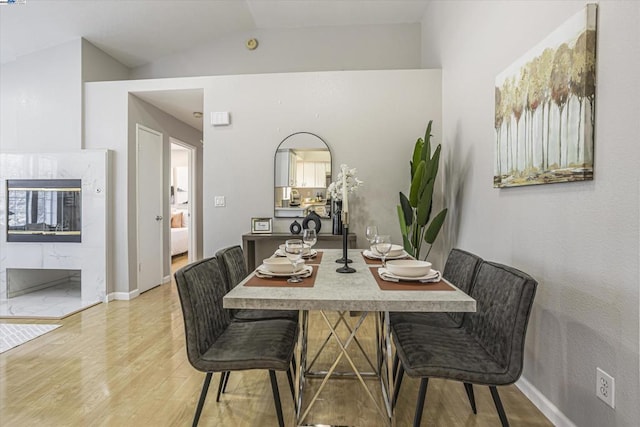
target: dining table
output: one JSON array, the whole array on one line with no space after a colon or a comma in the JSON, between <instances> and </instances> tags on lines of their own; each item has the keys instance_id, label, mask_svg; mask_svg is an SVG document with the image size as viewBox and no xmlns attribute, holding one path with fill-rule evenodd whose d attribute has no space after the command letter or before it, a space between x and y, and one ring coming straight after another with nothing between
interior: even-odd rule
<instances>
[{"instance_id":1,"label":"dining table","mask_svg":"<svg viewBox=\"0 0 640 427\"><path fill-rule=\"evenodd\" d=\"M393 358L389 312L475 312L477 301L443 278L435 282L423 283L416 281L388 281L381 278L377 271L382 267L380 259L367 257L362 249L349 249L347 253L354 273L340 273L335 270L342 265L335 262L344 255L342 249L315 250L312 258L305 260L306 265L311 266L312 273L300 283L288 283L286 277L275 274L271 276L262 274L255 270L223 297L223 307L230 309L252 309L299 310L299 331L295 357L295 395L296 425L305 425L310 411L327 382L334 377L352 377L358 380L376 408L384 424L392 426ZM330 331L324 342L334 339L340 350L328 369L317 371L309 369L315 359L308 363L309 311L317 311ZM366 371L354 363L351 346L359 347L359 351L365 353L357 338L359 330L368 316L374 316L375 326L376 355L369 358L365 356L370 369ZM304 406L305 385L309 377L321 377L320 385ZM382 405L365 382L370 376L379 381ZM343 357L348 362L351 372L337 372L337 368ZM338 334L338 327L347 328L347 333ZM353 315L358 319L353 323L346 320ZM312 424L322 422L314 420ZM336 322L334 313L338 314Z\"/></svg>"}]
</instances>

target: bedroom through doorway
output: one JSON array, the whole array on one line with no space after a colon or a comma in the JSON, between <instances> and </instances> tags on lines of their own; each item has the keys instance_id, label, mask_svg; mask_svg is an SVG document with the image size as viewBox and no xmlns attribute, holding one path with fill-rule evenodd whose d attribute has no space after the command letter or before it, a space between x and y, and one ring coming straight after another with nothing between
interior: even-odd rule
<instances>
[{"instance_id":1,"label":"bedroom through doorway","mask_svg":"<svg viewBox=\"0 0 640 427\"><path fill-rule=\"evenodd\" d=\"M192 219L191 209L193 198L193 148L186 144L174 138L170 138L171 144L170 209L171 214L170 233L170 252L172 263L177 258L185 258L191 263L193 254L192 245L193 240L192 235L191 217Z\"/></svg>"}]
</instances>

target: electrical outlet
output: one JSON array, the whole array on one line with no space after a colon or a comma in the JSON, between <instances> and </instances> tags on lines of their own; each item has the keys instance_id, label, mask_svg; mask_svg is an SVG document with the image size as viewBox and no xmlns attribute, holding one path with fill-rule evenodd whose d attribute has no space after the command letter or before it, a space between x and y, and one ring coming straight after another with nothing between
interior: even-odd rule
<instances>
[{"instance_id":1,"label":"electrical outlet","mask_svg":"<svg viewBox=\"0 0 640 427\"><path fill-rule=\"evenodd\" d=\"M613 408L615 408L615 382L614 378L599 368L596 368L596 396L606 403L608 405Z\"/></svg>"},{"instance_id":2,"label":"electrical outlet","mask_svg":"<svg viewBox=\"0 0 640 427\"><path fill-rule=\"evenodd\" d=\"M225 196L215 196L214 201L215 208L216 207L225 207L226 205L226 203Z\"/></svg>"}]
</instances>

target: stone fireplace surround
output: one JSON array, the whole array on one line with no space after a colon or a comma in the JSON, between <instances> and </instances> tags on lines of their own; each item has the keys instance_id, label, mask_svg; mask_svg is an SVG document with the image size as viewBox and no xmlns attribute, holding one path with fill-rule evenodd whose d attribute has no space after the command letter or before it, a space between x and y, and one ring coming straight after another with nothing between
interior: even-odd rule
<instances>
[{"instance_id":1,"label":"stone fireplace surround","mask_svg":"<svg viewBox=\"0 0 640 427\"><path fill-rule=\"evenodd\" d=\"M32 276L37 276L37 270L80 270L81 306L86 307L106 301L107 287L107 181L109 158L109 150L79 150L71 152L49 153L0 153L0 303L9 303L7 269L12 269L13 274L20 269L30 270ZM6 183L7 179L82 179L82 242L7 242L6 236L7 218Z\"/></svg>"}]
</instances>

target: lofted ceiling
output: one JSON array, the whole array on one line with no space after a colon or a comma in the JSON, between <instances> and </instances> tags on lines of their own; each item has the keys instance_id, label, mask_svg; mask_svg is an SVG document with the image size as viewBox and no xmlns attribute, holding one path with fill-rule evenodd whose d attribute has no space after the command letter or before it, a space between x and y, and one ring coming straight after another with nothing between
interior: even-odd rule
<instances>
[{"instance_id":1,"label":"lofted ceiling","mask_svg":"<svg viewBox=\"0 0 640 427\"><path fill-rule=\"evenodd\" d=\"M345 26L417 23L422 19L429 0L120 0L27 0L24 4L0 4L0 62L5 63L27 54L75 40L82 37L130 68L135 68L163 57L235 33L263 29L301 28L324 26ZM202 94L171 92L135 94L202 131L202 120L194 120L192 113L202 108Z\"/></svg>"}]
</instances>

